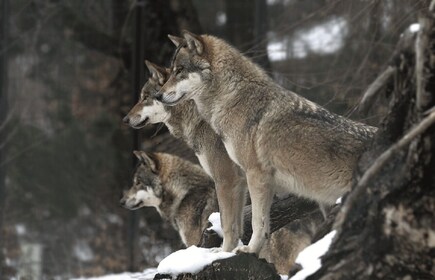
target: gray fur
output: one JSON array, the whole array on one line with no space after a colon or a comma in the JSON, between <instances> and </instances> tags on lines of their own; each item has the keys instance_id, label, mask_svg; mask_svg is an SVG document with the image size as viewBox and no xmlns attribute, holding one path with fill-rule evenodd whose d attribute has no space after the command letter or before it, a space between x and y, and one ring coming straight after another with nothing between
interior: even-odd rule
<instances>
[{"instance_id":1,"label":"gray fur","mask_svg":"<svg viewBox=\"0 0 435 280\"><path fill-rule=\"evenodd\" d=\"M207 228L210 214L218 211L217 199L213 181L199 166L175 156L163 153L147 153L140 151L134 151L139 160L133 178L133 186L125 192L120 204L128 209L133 210L148 206L155 207L163 218L169 222L178 231L181 238L186 247L200 244L202 232ZM273 233L269 243L261 250L260 257L265 258L270 262L274 263L279 273L286 274L293 265L299 252L311 243L313 231L310 227L316 228L322 219L314 218L307 223L299 225L296 221L290 224L293 226L286 226ZM151 196L156 199L154 204L150 204L144 201L138 201L134 198L140 190L145 191Z\"/></svg>"},{"instance_id":2,"label":"gray fur","mask_svg":"<svg viewBox=\"0 0 435 280\"><path fill-rule=\"evenodd\" d=\"M222 138L229 156L245 171L252 204L252 218L253 234L249 244L237 249L244 252L258 253L268 235L269 227L269 212L275 187L286 190L317 201L326 205L333 203L350 188L356 163L366 144L374 135L376 128L362 124L332 113L318 105L276 84L263 70L221 39L206 35L199 36L189 33L184 39L194 41L179 49L173 64L173 71L168 80L158 93L156 98L169 105L181 104L186 100L194 100L200 115L215 131ZM198 43L202 44L198 52Z\"/></svg>"},{"instance_id":3,"label":"gray fur","mask_svg":"<svg viewBox=\"0 0 435 280\"><path fill-rule=\"evenodd\" d=\"M222 248L225 251L231 251L237 246L238 241L242 234L242 228L243 218L242 211L245 201L245 194L247 189L246 182L244 175L236 164L230 159L220 138L207 123L200 118L193 101L187 102L179 106L174 107L166 106L161 108L152 101L153 95L160 87L159 81L152 76L144 86L141 93L141 98L128 114L125 118L132 127L139 128L134 121L139 122L145 119L150 123L164 122L170 131L175 137L183 139L195 152L201 164L206 171L213 179L216 185L224 235L224 242ZM169 76L170 71L147 62L148 67L154 75L157 71L165 72L163 76ZM157 113L153 116L144 114L144 112L155 112L159 110L165 111Z\"/></svg>"},{"instance_id":4,"label":"gray fur","mask_svg":"<svg viewBox=\"0 0 435 280\"><path fill-rule=\"evenodd\" d=\"M183 242L186 246L197 245L199 244L203 229L207 226L210 214L218 211L218 207L212 179L198 166L175 156L162 153L155 153L147 155L143 152L138 152L151 159L158 168L154 171L149 165L149 161L140 161L135 171L133 179L133 185L124 195L120 202L125 207L132 210L147 206L155 207L162 217L171 223L174 228L178 231ZM150 204L143 200L137 199L138 191L146 192L156 202Z\"/></svg>"}]
</instances>

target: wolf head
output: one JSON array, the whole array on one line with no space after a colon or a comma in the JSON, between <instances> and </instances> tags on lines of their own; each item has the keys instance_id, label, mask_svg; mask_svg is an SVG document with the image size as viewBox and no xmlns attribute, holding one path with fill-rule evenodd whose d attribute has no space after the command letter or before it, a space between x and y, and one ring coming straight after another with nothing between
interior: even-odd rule
<instances>
[{"instance_id":1,"label":"wolf head","mask_svg":"<svg viewBox=\"0 0 435 280\"><path fill-rule=\"evenodd\" d=\"M186 31L184 31L182 39L174 36L168 35L177 48L173 58L171 69L171 73L166 83L161 87L160 91L156 94L156 98L166 105L174 105L184 100L191 99L202 90L207 88L209 81L210 83L211 66L208 60L208 52L203 36L196 35Z\"/></svg>"},{"instance_id":2,"label":"wolf head","mask_svg":"<svg viewBox=\"0 0 435 280\"><path fill-rule=\"evenodd\" d=\"M158 66L148 61L144 61L151 74L151 76L142 88L139 100L136 104L123 119L124 123L125 123L136 129L141 128L148 124L153 124L163 122L168 117L168 113L161 102L155 100L153 96L158 92L161 87L166 81L170 73L169 69Z\"/></svg>"},{"instance_id":3,"label":"wolf head","mask_svg":"<svg viewBox=\"0 0 435 280\"><path fill-rule=\"evenodd\" d=\"M159 170L158 162L152 154L148 155L142 151L134 151L135 156L138 158L139 162L134 174L133 180L133 184L129 190L125 191L121 200L120 201L121 206L131 210L135 210L144 207L151 206L156 208L160 205L162 198L162 188L158 174Z\"/></svg>"}]
</instances>

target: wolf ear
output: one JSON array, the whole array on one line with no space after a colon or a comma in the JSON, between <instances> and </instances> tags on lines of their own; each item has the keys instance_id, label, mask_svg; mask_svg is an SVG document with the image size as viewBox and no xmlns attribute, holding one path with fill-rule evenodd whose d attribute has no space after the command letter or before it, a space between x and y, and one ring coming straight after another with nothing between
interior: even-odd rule
<instances>
[{"instance_id":1,"label":"wolf ear","mask_svg":"<svg viewBox=\"0 0 435 280\"><path fill-rule=\"evenodd\" d=\"M188 31L184 30L183 33L184 39L185 39L189 50L196 51L197 54L200 55L203 53L204 46L199 35L196 35Z\"/></svg>"},{"instance_id":2,"label":"wolf ear","mask_svg":"<svg viewBox=\"0 0 435 280\"><path fill-rule=\"evenodd\" d=\"M186 39L179 37L168 34L168 38L173 42L176 47L177 47L186 41L184 40Z\"/></svg>"},{"instance_id":3,"label":"wolf ear","mask_svg":"<svg viewBox=\"0 0 435 280\"><path fill-rule=\"evenodd\" d=\"M135 150L137 151L133 151L134 154L140 162L150 167L153 172L157 172L157 165L155 161L143 151L139 151Z\"/></svg>"},{"instance_id":4,"label":"wolf ear","mask_svg":"<svg viewBox=\"0 0 435 280\"><path fill-rule=\"evenodd\" d=\"M145 63L148 69L151 74L153 79L158 80L160 84L164 84L166 79L166 75L165 74L167 73L165 68L163 67L158 66L155 64L154 64L147 60L145 60Z\"/></svg>"}]
</instances>

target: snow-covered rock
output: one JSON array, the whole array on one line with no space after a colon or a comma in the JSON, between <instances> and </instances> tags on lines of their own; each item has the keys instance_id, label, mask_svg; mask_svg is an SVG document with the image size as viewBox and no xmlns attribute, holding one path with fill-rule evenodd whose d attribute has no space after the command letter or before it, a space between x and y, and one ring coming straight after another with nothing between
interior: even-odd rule
<instances>
[{"instance_id":1,"label":"snow-covered rock","mask_svg":"<svg viewBox=\"0 0 435 280\"><path fill-rule=\"evenodd\" d=\"M301 280L312 274L318 270L321 266L321 262L320 257L324 255L328 250L336 233L335 229L329 233L319 240L311 245L307 247L301 252L299 254L295 262L298 263L304 268L292 277L288 280Z\"/></svg>"},{"instance_id":2,"label":"snow-covered rock","mask_svg":"<svg viewBox=\"0 0 435 280\"><path fill-rule=\"evenodd\" d=\"M231 257L235 255L234 253L226 252L216 252L216 250L204 248L199 248L195 246L188 247L190 248L177 251L173 253L161 261L157 269L158 273L163 274L169 274L173 276L178 275L184 273L197 273L200 271L206 266L210 264L214 261L219 259L223 259Z\"/></svg>"}]
</instances>

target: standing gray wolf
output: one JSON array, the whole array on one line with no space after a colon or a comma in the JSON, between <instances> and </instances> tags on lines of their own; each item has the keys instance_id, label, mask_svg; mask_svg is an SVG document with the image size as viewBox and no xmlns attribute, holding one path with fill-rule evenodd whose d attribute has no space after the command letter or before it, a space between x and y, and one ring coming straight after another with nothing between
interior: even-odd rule
<instances>
[{"instance_id":1,"label":"standing gray wolf","mask_svg":"<svg viewBox=\"0 0 435 280\"><path fill-rule=\"evenodd\" d=\"M222 222L224 239L222 247L222 251L231 251L237 246L239 238L241 237L243 228L242 226L243 220L242 210L245 202L245 194L247 189L245 176L238 166L230 159L221 140L208 124L200 118L193 101L190 101L176 107L164 106L161 102L154 100L153 96L166 81L170 74L167 69L155 65L147 61L145 62L152 75L142 89L139 101L130 111L124 119L124 121L134 128L141 128L147 124L164 123L175 137L183 139L194 151L200 163L208 175L212 177L215 182Z\"/></svg>"},{"instance_id":2,"label":"standing gray wolf","mask_svg":"<svg viewBox=\"0 0 435 280\"><path fill-rule=\"evenodd\" d=\"M193 99L201 116L221 138L231 159L245 171L252 205L252 221L253 235L248 245L237 248L240 252L258 253L269 234L269 212L275 187L286 190L317 201L322 204L331 205L350 188L356 163L367 142L374 135L376 128L361 124L329 112L320 106L276 84L262 69L221 39L207 35L197 35L184 31L184 41L178 46L172 64L172 73L155 97L167 105L175 105Z\"/></svg>"},{"instance_id":3,"label":"standing gray wolf","mask_svg":"<svg viewBox=\"0 0 435 280\"><path fill-rule=\"evenodd\" d=\"M210 214L218 211L217 199L213 181L199 166L175 156L163 153L147 153L140 151L134 152L139 161L133 177L133 186L125 192L120 202L127 209L134 210L144 207L155 207L164 219L171 222L172 226L178 231L183 243L187 246L196 245L200 243L202 233L207 227ZM319 212L319 216L303 224L297 222L291 224L294 226L286 226L272 233L270 242L260 251L260 257L264 258L275 265L279 273L286 274L294 263L298 253L311 243L315 228L323 219Z\"/></svg>"}]
</instances>

